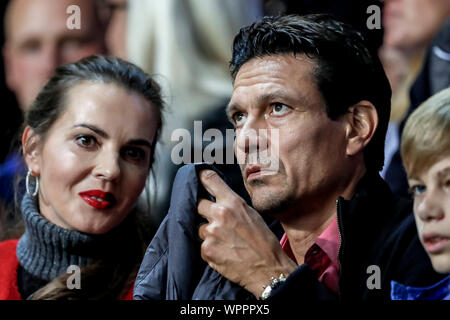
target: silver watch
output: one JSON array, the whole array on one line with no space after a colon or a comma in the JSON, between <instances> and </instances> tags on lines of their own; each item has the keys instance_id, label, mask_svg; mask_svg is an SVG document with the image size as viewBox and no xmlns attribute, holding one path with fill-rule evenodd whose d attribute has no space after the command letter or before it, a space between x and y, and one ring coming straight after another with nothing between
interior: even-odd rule
<instances>
[{"instance_id":1,"label":"silver watch","mask_svg":"<svg viewBox=\"0 0 450 320\"><path fill-rule=\"evenodd\" d=\"M264 290L260 296L259 298L260 300L264 300L268 298L270 295L273 289L274 289L284 282L286 281L286 276L283 274L279 274L281 275L277 278L271 277L271 280L269 285L262 287L265 289Z\"/></svg>"}]
</instances>

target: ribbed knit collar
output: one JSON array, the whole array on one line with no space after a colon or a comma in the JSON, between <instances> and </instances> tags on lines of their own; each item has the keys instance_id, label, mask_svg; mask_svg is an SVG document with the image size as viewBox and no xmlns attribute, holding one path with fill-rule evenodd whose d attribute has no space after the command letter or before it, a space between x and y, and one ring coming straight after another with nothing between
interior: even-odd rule
<instances>
[{"instance_id":1,"label":"ribbed knit collar","mask_svg":"<svg viewBox=\"0 0 450 320\"><path fill-rule=\"evenodd\" d=\"M20 263L25 270L31 274L44 280L50 280L62 274L67 272L67 268L71 265L75 265L81 268L98 260L103 259L114 254L117 242L120 241L123 227L117 228L106 234L102 235L94 235L82 233L75 230L70 230L62 228L50 222L40 214L37 207L36 200L26 193L21 204L21 209L26 229L17 246L17 256Z\"/></svg>"}]
</instances>

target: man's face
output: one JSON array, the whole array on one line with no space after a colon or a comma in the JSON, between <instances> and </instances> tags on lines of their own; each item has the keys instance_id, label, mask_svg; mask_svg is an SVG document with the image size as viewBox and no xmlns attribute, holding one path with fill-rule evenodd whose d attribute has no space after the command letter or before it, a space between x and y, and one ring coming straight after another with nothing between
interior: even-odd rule
<instances>
[{"instance_id":1,"label":"man's face","mask_svg":"<svg viewBox=\"0 0 450 320\"><path fill-rule=\"evenodd\" d=\"M450 13L450 2L447 0L385 0L383 13L384 41L387 45L404 50L415 50L424 48L430 43L434 35L439 29Z\"/></svg>"},{"instance_id":2,"label":"man's face","mask_svg":"<svg viewBox=\"0 0 450 320\"><path fill-rule=\"evenodd\" d=\"M103 53L103 38L102 29L96 17L94 1L88 0L13 0L7 18L6 40L4 50L5 63L7 84L16 95L22 109L26 110L33 101L43 86L48 80L57 66L75 61L92 54ZM80 7L81 28L70 30L66 25L73 12L65 12L70 5L76 5Z\"/></svg>"},{"instance_id":3,"label":"man's face","mask_svg":"<svg viewBox=\"0 0 450 320\"><path fill-rule=\"evenodd\" d=\"M127 59L127 54L126 41L128 0L105 0L110 15L109 22L105 37L108 50L110 54L119 57L123 59Z\"/></svg>"},{"instance_id":4,"label":"man's face","mask_svg":"<svg viewBox=\"0 0 450 320\"><path fill-rule=\"evenodd\" d=\"M324 102L313 75L314 62L302 55L276 55L260 58L253 58L241 67L236 77L232 96L229 106L229 115L236 127L235 152L241 167L244 183L252 199L253 205L258 211L275 214L300 203L309 206L318 206L328 196L335 196L339 186L345 179L346 136L344 126L340 120L334 121L329 119L324 109ZM263 151L266 147L278 151L279 170L269 169L267 165L241 164L248 162L253 150ZM262 129L267 131L267 144L257 133Z\"/></svg>"}]
</instances>

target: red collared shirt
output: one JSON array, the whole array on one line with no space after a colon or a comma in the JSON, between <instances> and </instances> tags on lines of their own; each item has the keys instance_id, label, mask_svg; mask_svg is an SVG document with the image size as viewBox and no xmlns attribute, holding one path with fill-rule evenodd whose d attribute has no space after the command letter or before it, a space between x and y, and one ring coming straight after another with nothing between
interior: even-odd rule
<instances>
[{"instance_id":1,"label":"red collared shirt","mask_svg":"<svg viewBox=\"0 0 450 320\"><path fill-rule=\"evenodd\" d=\"M339 267L338 256L340 244L340 236L337 223L337 218L335 218L316 240L314 244L307 251L304 261L312 270L317 272L319 281L320 281L332 291L338 293ZM289 243L286 233L281 237L280 243L285 253L294 261L296 260Z\"/></svg>"}]
</instances>

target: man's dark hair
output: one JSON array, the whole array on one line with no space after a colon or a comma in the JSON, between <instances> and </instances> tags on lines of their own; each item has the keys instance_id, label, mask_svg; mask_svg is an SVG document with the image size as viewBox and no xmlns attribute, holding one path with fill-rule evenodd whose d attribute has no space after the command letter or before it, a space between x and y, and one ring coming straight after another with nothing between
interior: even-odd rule
<instances>
[{"instance_id":1,"label":"man's dark hair","mask_svg":"<svg viewBox=\"0 0 450 320\"><path fill-rule=\"evenodd\" d=\"M318 87L324 99L326 111L329 118L335 120L341 115L346 113L349 107L362 100L367 100L373 103L377 111L379 119L378 127L372 139L364 150L364 158L367 169L381 171L384 161L384 147L385 137L390 116L391 87L376 53L370 52L369 47L361 34L348 25L335 20L328 15L286 15L274 17L265 17L249 26L242 28L234 40L233 47L233 55L230 64L231 76L235 78L241 66L253 58L275 55L290 54L303 54L313 59L316 63L314 74Z\"/></svg>"}]
</instances>

